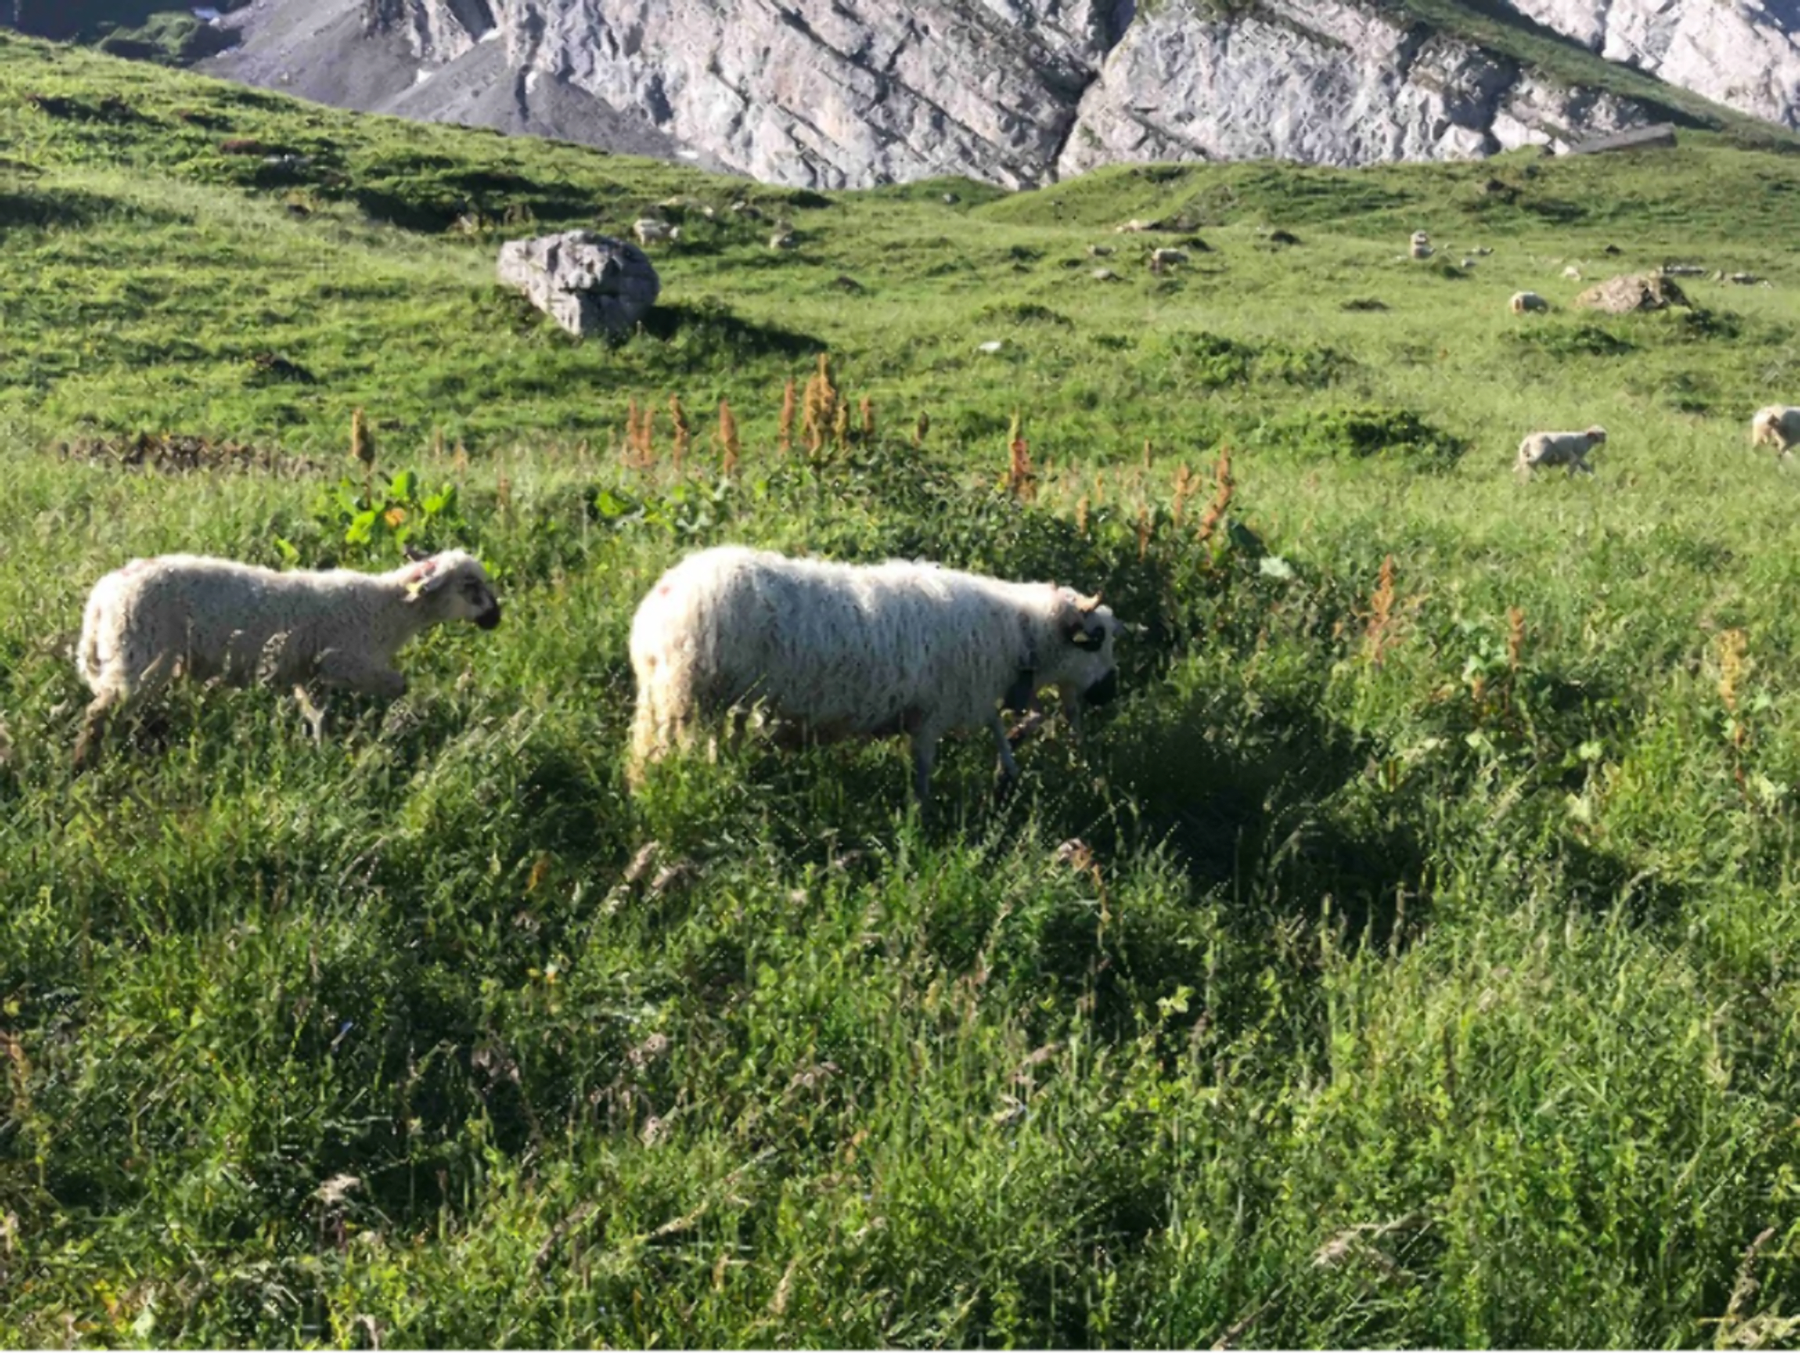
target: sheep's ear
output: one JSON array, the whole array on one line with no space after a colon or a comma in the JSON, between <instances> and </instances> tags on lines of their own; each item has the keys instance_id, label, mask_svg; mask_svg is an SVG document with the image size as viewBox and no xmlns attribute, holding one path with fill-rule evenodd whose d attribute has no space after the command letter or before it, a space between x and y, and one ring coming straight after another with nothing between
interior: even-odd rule
<instances>
[{"instance_id":1,"label":"sheep's ear","mask_svg":"<svg viewBox=\"0 0 1800 1354\"><path fill-rule=\"evenodd\" d=\"M418 563L430 557L430 553L409 541L403 547L404 558L410 563Z\"/></svg>"},{"instance_id":2,"label":"sheep's ear","mask_svg":"<svg viewBox=\"0 0 1800 1354\"><path fill-rule=\"evenodd\" d=\"M434 557L428 557L417 562L408 570L406 594L409 601L415 601L421 596L440 588L448 577L448 573L440 569Z\"/></svg>"}]
</instances>

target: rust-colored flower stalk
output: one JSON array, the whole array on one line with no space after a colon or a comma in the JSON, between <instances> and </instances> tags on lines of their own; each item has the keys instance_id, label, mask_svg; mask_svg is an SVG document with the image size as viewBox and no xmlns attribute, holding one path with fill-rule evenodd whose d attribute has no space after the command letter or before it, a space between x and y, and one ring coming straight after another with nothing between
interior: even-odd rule
<instances>
[{"instance_id":1,"label":"rust-colored flower stalk","mask_svg":"<svg viewBox=\"0 0 1800 1354\"><path fill-rule=\"evenodd\" d=\"M721 456L721 473L728 478L736 472L741 452L739 433L735 418L727 400L721 399L719 407L718 440Z\"/></svg>"}]
</instances>

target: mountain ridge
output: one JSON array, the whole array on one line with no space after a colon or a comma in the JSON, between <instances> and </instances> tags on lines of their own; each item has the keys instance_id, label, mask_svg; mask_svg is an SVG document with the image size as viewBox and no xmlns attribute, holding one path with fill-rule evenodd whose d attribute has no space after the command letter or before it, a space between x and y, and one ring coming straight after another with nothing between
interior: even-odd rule
<instances>
[{"instance_id":1,"label":"mountain ridge","mask_svg":"<svg viewBox=\"0 0 1800 1354\"><path fill-rule=\"evenodd\" d=\"M625 0L251 0L216 21L236 45L197 64L206 72L344 107L580 142L808 188L847 188L958 174L1014 188L1040 186L1106 163L1146 160L1286 159L1329 165L1477 158L1531 144L1560 147L1662 119L1716 128L1762 120L1772 138L1800 119L1800 16L1778 6L1760 27L1730 0L1676 0L1657 18L1633 0L1591 10L1578 0L1318 0L928 0L904 7L889 0ZM1701 39L1714 9L1747 34L1738 67ZM1699 95L1654 77L1663 70L1704 86Z\"/></svg>"}]
</instances>

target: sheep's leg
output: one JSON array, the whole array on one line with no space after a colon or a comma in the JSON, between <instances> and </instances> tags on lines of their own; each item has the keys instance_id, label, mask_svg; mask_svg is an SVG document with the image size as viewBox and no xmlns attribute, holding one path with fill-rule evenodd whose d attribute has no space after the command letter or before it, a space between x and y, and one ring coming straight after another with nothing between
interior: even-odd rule
<instances>
[{"instance_id":1,"label":"sheep's leg","mask_svg":"<svg viewBox=\"0 0 1800 1354\"><path fill-rule=\"evenodd\" d=\"M1060 702L1064 716L1069 722L1072 735L1077 747L1081 745L1083 730L1083 715L1080 691L1071 685L1063 685L1058 688Z\"/></svg>"},{"instance_id":2,"label":"sheep's leg","mask_svg":"<svg viewBox=\"0 0 1800 1354\"><path fill-rule=\"evenodd\" d=\"M97 760L98 749L111 715L127 703L128 695L118 688L110 687L102 690L87 707L83 725L77 739L73 755L73 766L79 772Z\"/></svg>"},{"instance_id":3,"label":"sheep's leg","mask_svg":"<svg viewBox=\"0 0 1800 1354\"><path fill-rule=\"evenodd\" d=\"M315 744L322 744L325 715L324 709L316 702L303 684L294 684L293 695L307 724Z\"/></svg>"},{"instance_id":4,"label":"sheep's leg","mask_svg":"<svg viewBox=\"0 0 1800 1354\"><path fill-rule=\"evenodd\" d=\"M120 681L115 675L110 684L100 687L86 710L82 729L78 737L73 756L73 766L78 771L95 762L107 726L117 716L158 690L169 681L176 667L166 654L162 654L141 668L136 678ZM139 655L132 651L123 656L124 672L129 674L139 660Z\"/></svg>"},{"instance_id":5,"label":"sheep's leg","mask_svg":"<svg viewBox=\"0 0 1800 1354\"><path fill-rule=\"evenodd\" d=\"M935 757L937 738L935 734L915 733L911 740L912 757L914 769L914 791L921 813L929 813L931 805L931 780Z\"/></svg>"},{"instance_id":6,"label":"sheep's leg","mask_svg":"<svg viewBox=\"0 0 1800 1354\"><path fill-rule=\"evenodd\" d=\"M996 788L996 798L1002 801L1009 798L1019 779L1019 770L1001 712L997 708L988 724L997 744L999 759L999 773Z\"/></svg>"}]
</instances>

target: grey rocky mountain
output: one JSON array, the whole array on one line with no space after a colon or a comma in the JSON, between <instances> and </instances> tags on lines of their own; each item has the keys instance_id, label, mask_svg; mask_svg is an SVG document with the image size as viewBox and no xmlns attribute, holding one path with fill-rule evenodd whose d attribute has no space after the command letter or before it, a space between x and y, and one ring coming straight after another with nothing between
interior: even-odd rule
<instances>
[{"instance_id":1,"label":"grey rocky mountain","mask_svg":"<svg viewBox=\"0 0 1800 1354\"><path fill-rule=\"evenodd\" d=\"M1748 114L1792 127L1800 127L1800 0L1573 0L1508 0L1514 11L1583 45L1607 60L1625 64Z\"/></svg>"},{"instance_id":2,"label":"grey rocky mountain","mask_svg":"<svg viewBox=\"0 0 1800 1354\"><path fill-rule=\"evenodd\" d=\"M1328 164L1463 157L1596 135L1655 120L1661 111L1598 88L1558 82L1510 57L1433 29L1376 0L853 0L258 0L226 21L241 29L241 45L207 65L217 73L343 106L553 136L741 172L766 181L834 189L955 173L1023 187L1116 160L1276 157ZM1732 0L1514 0L1535 21L1597 24L1602 47L1640 31L1619 18L1632 6L1678 11L1728 7ZM1715 62L1707 78L1762 115L1791 120L1792 98L1783 103L1779 17L1756 29L1771 55L1755 92L1723 88L1727 67ZM1700 40L1677 23L1678 39L1642 43L1646 70L1694 70Z\"/></svg>"}]
</instances>

